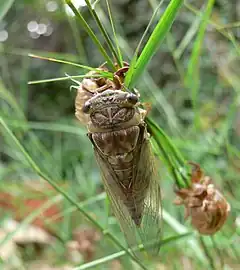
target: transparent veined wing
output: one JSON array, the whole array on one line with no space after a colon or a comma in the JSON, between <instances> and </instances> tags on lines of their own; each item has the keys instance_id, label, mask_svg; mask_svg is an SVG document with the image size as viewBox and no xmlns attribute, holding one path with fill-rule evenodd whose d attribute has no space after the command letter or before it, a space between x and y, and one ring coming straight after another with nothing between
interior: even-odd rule
<instances>
[{"instance_id":1,"label":"transparent veined wing","mask_svg":"<svg viewBox=\"0 0 240 270\"><path fill-rule=\"evenodd\" d=\"M133 152L133 162L132 166L133 174L132 185L133 195L131 199L131 205L134 205L134 210L141 213L141 221L139 225L135 223L129 211L128 202L126 202L126 194L122 191L120 180L106 157L95 146L95 155L100 168L104 185L112 206L114 213L118 220L127 242L133 253L139 257L140 253L134 248L142 244L145 250L150 254L156 256L159 251L162 229L161 200L160 187L158 183L158 175L155 169L155 161L151 149L150 141L144 137L146 136L141 136L138 146Z\"/></svg>"},{"instance_id":2,"label":"transparent veined wing","mask_svg":"<svg viewBox=\"0 0 240 270\"><path fill-rule=\"evenodd\" d=\"M123 232L127 241L129 248L133 249L138 246L142 243L140 236L137 231L138 230L126 206L123 202L123 199L125 196L122 191L117 182L116 176L109 163L106 163L106 161L99 152L95 149L95 155L101 171L101 174L105 189L109 199L111 203L112 209L116 217L120 224L121 229ZM133 252L133 253L139 257L139 252Z\"/></svg>"},{"instance_id":3,"label":"transparent veined wing","mask_svg":"<svg viewBox=\"0 0 240 270\"><path fill-rule=\"evenodd\" d=\"M144 184L139 181L145 182L145 181L149 182L147 192L145 195L144 205L142 215L142 220L141 225L139 231L142 242L145 249L151 255L155 256L159 253L160 245L162 238L162 231L163 227L161 198L161 194L159 180L159 176L156 167L156 162L151 146L149 139L146 139L141 147L141 151L138 163L136 177L134 184L135 185L134 189L138 190L137 189L142 186L144 187Z\"/></svg>"}]
</instances>

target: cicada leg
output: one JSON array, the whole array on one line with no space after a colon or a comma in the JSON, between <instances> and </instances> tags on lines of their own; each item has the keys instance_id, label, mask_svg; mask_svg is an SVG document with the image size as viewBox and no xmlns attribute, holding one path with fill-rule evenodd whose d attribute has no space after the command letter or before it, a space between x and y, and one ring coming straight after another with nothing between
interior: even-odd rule
<instances>
[{"instance_id":1,"label":"cicada leg","mask_svg":"<svg viewBox=\"0 0 240 270\"><path fill-rule=\"evenodd\" d=\"M202 178L203 178L204 174L200 166L199 165L199 164L192 162L187 162L193 167L192 169L191 178L191 182L193 183L197 183L201 182Z\"/></svg>"}]
</instances>

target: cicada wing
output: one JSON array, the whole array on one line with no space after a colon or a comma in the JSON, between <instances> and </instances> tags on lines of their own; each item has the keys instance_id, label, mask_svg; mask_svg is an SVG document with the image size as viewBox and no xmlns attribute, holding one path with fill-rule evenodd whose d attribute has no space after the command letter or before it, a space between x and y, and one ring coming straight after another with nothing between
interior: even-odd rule
<instances>
[{"instance_id":1,"label":"cicada wing","mask_svg":"<svg viewBox=\"0 0 240 270\"><path fill-rule=\"evenodd\" d=\"M105 189L111 203L112 208L115 215L125 236L128 246L137 257L141 257L140 252L136 251L136 247L142 244L142 240L138 231L139 230L132 219L126 206L123 202L125 196L120 188L120 184L118 180L114 171L109 163L98 150L99 149L95 148L95 154L98 164L100 168L101 174Z\"/></svg>"},{"instance_id":2,"label":"cicada wing","mask_svg":"<svg viewBox=\"0 0 240 270\"><path fill-rule=\"evenodd\" d=\"M139 140L139 144L133 152L133 162L132 166L133 170L132 186L133 194L129 202L126 202L126 196L123 192L118 178L111 165L102 153L95 146L95 155L100 168L105 188L111 202L114 213L118 220L129 246L138 257L140 257L138 252L134 251L133 248L142 244L145 250L155 257L159 251L161 237L162 227L161 200L160 187L158 183L158 176L155 165L155 161L149 140L146 136L146 132L144 128L141 133L142 135ZM134 220L129 211L133 211L136 215ZM139 221L137 218L139 214Z\"/></svg>"},{"instance_id":3,"label":"cicada wing","mask_svg":"<svg viewBox=\"0 0 240 270\"><path fill-rule=\"evenodd\" d=\"M151 255L156 256L159 252L162 235L162 228L163 226L162 215L161 194L158 173L156 169L156 161L152 151L151 145L149 139L145 139L142 145L138 164L135 179L133 182L134 186L133 189L139 192L145 192L140 190L139 190L141 186L147 189L145 196L142 212L142 219L140 229L140 235L145 250Z\"/></svg>"}]
</instances>

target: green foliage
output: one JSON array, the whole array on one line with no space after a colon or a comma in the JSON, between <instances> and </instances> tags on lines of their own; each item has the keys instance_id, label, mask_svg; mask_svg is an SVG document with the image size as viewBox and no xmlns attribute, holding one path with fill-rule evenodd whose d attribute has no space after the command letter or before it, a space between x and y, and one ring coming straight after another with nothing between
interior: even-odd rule
<instances>
[{"instance_id":1,"label":"green foliage","mask_svg":"<svg viewBox=\"0 0 240 270\"><path fill-rule=\"evenodd\" d=\"M39 16L46 16L61 26L51 38L43 37L25 44L26 36L18 37L17 42L13 42L13 37L9 34L9 41L0 45L1 74L0 79L0 130L3 140L1 147L0 176L0 191L9 193L14 196L20 193L20 203L32 195L20 182L30 180L34 183L45 179L57 192L52 194L44 192L47 199L45 203L24 218L17 229L2 240L0 246L9 242L20 229L30 223L46 209L57 202L61 207L61 212L44 221L46 227L50 225L59 241L54 244L54 251L49 251L51 264L62 265L66 260L63 254L67 241L72 239L72 232L82 223L101 232L101 241L96 244L95 255L91 262L77 262L75 270L86 269L105 269L110 266L111 260L119 260L125 269L153 269L161 263L168 269L179 269L180 261L186 261L192 269L233 269L234 264L239 267L240 254L239 245L239 224L240 204L239 172L240 168L239 119L239 41L235 31L240 22L235 22L231 10L223 15L223 1L200 1L192 5L179 0L164 2L159 6L158 1L150 0L135 4L131 1L125 6L124 1L118 3L107 1L105 6L104 1L86 1L88 7L78 9L72 5L72 1L66 1L75 13L75 17L69 17L65 12L65 6L59 2L59 11L47 13L42 1L33 1L27 5L37 10ZM141 101L152 103L151 115L147 119L148 129L152 136L152 144L159 170L163 201L164 236L159 259L141 262L134 257L126 247L123 236L106 202L106 195L102 191L102 186L98 170L95 163L91 146L86 135L87 130L74 120L74 102L75 92L68 90L72 79L84 78L88 70L96 71L96 67L100 65L102 56L106 60L111 72L100 71L100 76L112 79L116 61L121 66L124 59L131 63L125 85L133 88L138 83ZM189 173L187 163L190 160L197 162L213 178L216 185L224 194L231 205L231 214L224 228L213 237L203 236L192 232L192 228L188 221L184 221L182 208L173 205L174 195L173 190L174 186L185 187L189 186ZM7 14L11 20L15 19L12 9L23 12L21 4L17 1L5 1L0 6L0 20ZM46 40L52 39L56 45L52 48L49 43L46 52L41 49ZM141 7L147 12L142 17L137 8ZM16 25L9 25L9 33L15 31ZM65 217L60 224L53 221L60 217ZM130 24L127 17L126 10L130 10ZM147 43L142 47L143 33ZM83 33L82 28L90 36L91 40ZM20 207L23 212L25 207L22 202ZM7 212L0 219L7 219ZM23 19L18 25L26 25ZM149 64L149 74L145 69Z\"/></svg>"},{"instance_id":2,"label":"green foliage","mask_svg":"<svg viewBox=\"0 0 240 270\"><path fill-rule=\"evenodd\" d=\"M5 0L7 1L3 1L0 5L0 21L2 20L7 13L9 9L10 9L14 2L14 0Z\"/></svg>"},{"instance_id":3,"label":"green foliage","mask_svg":"<svg viewBox=\"0 0 240 270\"><path fill-rule=\"evenodd\" d=\"M134 62L134 66L131 70L130 68L131 73L128 73L128 74L126 78L126 86L130 88L132 88L136 83L136 82L140 77L151 59L156 52L156 51L163 40L166 34L169 30L183 2L182 0L172 0L159 21L151 35L142 52L136 62L136 65Z\"/></svg>"}]
</instances>

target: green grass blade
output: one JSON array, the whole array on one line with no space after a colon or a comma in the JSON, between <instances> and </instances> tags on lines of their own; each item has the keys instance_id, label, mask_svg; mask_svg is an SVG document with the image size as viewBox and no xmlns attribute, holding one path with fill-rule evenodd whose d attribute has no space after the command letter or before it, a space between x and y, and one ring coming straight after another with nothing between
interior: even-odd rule
<instances>
[{"instance_id":1,"label":"green grass blade","mask_svg":"<svg viewBox=\"0 0 240 270\"><path fill-rule=\"evenodd\" d=\"M176 42L173 34L169 32L168 33L166 37L166 40L167 46L172 55L172 57L174 61L175 65L180 77L182 83L183 85L184 79L184 71L182 63L179 60L174 53L176 49ZM149 2L151 5L154 11L158 6L156 0L149 0ZM159 95L160 95L159 91L158 94ZM162 106L163 108L163 105ZM178 131L179 133L179 130Z\"/></svg>"},{"instance_id":2,"label":"green grass blade","mask_svg":"<svg viewBox=\"0 0 240 270\"><path fill-rule=\"evenodd\" d=\"M65 10L65 5L64 0L62 0L62 2L61 7L63 11L71 29L72 33L73 36L78 58L81 62L86 63L87 63L87 56L85 48L83 42L82 37L79 33L76 20L73 20L67 13L66 8Z\"/></svg>"},{"instance_id":3,"label":"green grass blade","mask_svg":"<svg viewBox=\"0 0 240 270\"><path fill-rule=\"evenodd\" d=\"M104 257L93 261L74 268L73 270L83 270L93 268L97 266L101 265L118 258L122 257L126 255L126 253L125 251L121 251ZM170 237L161 241L161 246L164 246L168 244L174 243L179 240L183 239L192 235L192 233L190 232L188 233L187 233ZM142 248L143 247L139 247L138 250L141 250Z\"/></svg>"},{"instance_id":4,"label":"green grass blade","mask_svg":"<svg viewBox=\"0 0 240 270\"><path fill-rule=\"evenodd\" d=\"M92 6L95 10L95 6L102 0L97 0L92 3Z\"/></svg>"},{"instance_id":5,"label":"green grass blade","mask_svg":"<svg viewBox=\"0 0 240 270\"><path fill-rule=\"evenodd\" d=\"M200 242L206 257L208 260L210 269L214 270L218 270L215 267L214 260L208 249L206 244L205 243L203 236L199 236L199 242Z\"/></svg>"},{"instance_id":6,"label":"green grass blade","mask_svg":"<svg viewBox=\"0 0 240 270\"><path fill-rule=\"evenodd\" d=\"M131 82L134 72L138 57L138 55L136 54L134 54L131 60L130 64L129 69L125 78L124 85L131 90L132 89L133 89Z\"/></svg>"},{"instance_id":7,"label":"green grass blade","mask_svg":"<svg viewBox=\"0 0 240 270\"><path fill-rule=\"evenodd\" d=\"M182 85L184 85L184 67L183 63L177 58L175 54L176 48L176 41L174 37L171 33L168 33L167 37L166 38L167 45L172 56L176 69L178 72Z\"/></svg>"},{"instance_id":8,"label":"green grass blade","mask_svg":"<svg viewBox=\"0 0 240 270\"><path fill-rule=\"evenodd\" d=\"M164 221L175 231L180 234L183 234L188 233L188 229L184 226L164 209L162 211ZM194 255L194 257L198 258L202 263L206 265L208 263L206 257L197 240L196 237L192 237L192 238L187 240L187 242Z\"/></svg>"},{"instance_id":9,"label":"green grass blade","mask_svg":"<svg viewBox=\"0 0 240 270\"><path fill-rule=\"evenodd\" d=\"M15 144L20 151L24 156L27 162L28 162L30 166L38 175L44 179L58 192L68 201L73 205L76 206L80 213L90 222L105 235L114 243L119 247L125 251L128 255L130 257L143 269L147 270L145 266L120 243L116 237L112 234L111 234L100 225L88 212L84 210L82 206L78 203L68 194L51 178L47 175L41 171L41 170L28 153L19 141L8 127L3 118L1 116L0 119L0 123L8 136Z\"/></svg>"},{"instance_id":10,"label":"green grass blade","mask_svg":"<svg viewBox=\"0 0 240 270\"><path fill-rule=\"evenodd\" d=\"M3 19L6 14L13 4L14 2L14 0L3 0L5 1L1 1L0 6L0 21Z\"/></svg>"},{"instance_id":11,"label":"green grass blade","mask_svg":"<svg viewBox=\"0 0 240 270\"><path fill-rule=\"evenodd\" d=\"M70 206L72 207L69 207L65 210L63 210L59 213L53 215L45 220L44 223L47 225L54 221L59 219L70 213L72 213L76 211L78 209L74 206ZM106 193L103 192L103 193L98 194L93 197L89 198L86 200L81 202L80 205L82 207L84 207L92 205L99 202L100 201L107 198Z\"/></svg>"},{"instance_id":12,"label":"green grass blade","mask_svg":"<svg viewBox=\"0 0 240 270\"><path fill-rule=\"evenodd\" d=\"M188 186L189 184L188 179L184 173L184 172L186 168L186 163L184 159L171 141L161 128L150 118L147 118L146 122L147 122L150 133L153 137L166 163L170 173L178 186L183 188Z\"/></svg>"},{"instance_id":13,"label":"green grass blade","mask_svg":"<svg viewBox=\"0 0 240 270\"><path fill-rule=\"evenodd\" d=\"M137 61L138 56L140 49L141 46L145 38L150 27L151 26L154 19L159 9L163 2L163 0L162 0L155 9L149 22L142 36L134 53L134 56L131 62L130 67L127 74L125 81L125 85L129 85L133 75L135 69L135 65Z\"/></svg>"},{"instance_id":14,"label":"green grass blade","mask_svg":"<svg viewBox=\"0 0 240 270\"><path fill-rule=\"evenodd\" d=\"M165 11L155 28L149 39L142 52L138 59L136 64L134 68L134 71L132 75L131 80L127 79L128 83L126 86L130 88L134 87L134 86L144 71L147 65L150 61L153 56L156 52L159 47L159 46L165 37L176 17L179 10L183 3L183 0L172 0Z\"/></svg>"},{"instance_id":15,"label":"green grass blade","mask_svg":"<svg viewBox=\"0 0 240 270\"><path fill-rule=\"evenodd\" d=\"M60 132L72 134L79 136L84 136L86 132L83 128L84 127L74 126L53 122L40 122L22 121L10 119L5 117L4 119L7 121L8 125L13 127L20 128L18 127L25 128L36 130L42 130L54 132Z\"/></svg>"},{"instance_id":16,"label":"green grass blade","mask_svg":"<svg viewBox=\"0 0 240 270\"><path fill-rule=\"evenodd\" d=\"M71 79L82 78L89 78L89 76L87 75L69 75L67 78L66 76L64 77L52 78L40 80L33 81L29 81L28 83L29 85L36 84L46 83L50 82L63 81ZM97 78L101 77L102 79L103 75L91 75L91 78ZM112 78L112 77L113 76L109 77Z\"/></svg>"},{"instance_id":17,"label":"green grass blade","mask_svg":"<svg viewBox=\"0 0 240 270\"><path fill-rule=\"evenodd\" d=\"M187 86L191 91L191 95L195 117L194 121L196 129L200 124L199 111L197 107L198 92L199 90L200 85L199 70L199 65L201 50L206 30L215 0L209 0L206 7L205 11L203 12L202 19L197 37L194 43L193 49L188 66L187 75L186 73L185 83Z\"/></svg>"},{"instance_id":18,"label":"green grass blade","mask_svg":"<svg viewBox=\"0 0 240 270\"><path fill-rule=\"evenodd\" d=\"M49 183L60 193L71 202L74 200L66 194L65 191L62 190L51 178L44 174L34 161L32 159L18 140L14 135L11 130L10 130L2 117L0 117L0 122L6 132L9 136L14 142L19 149L23 154L31 167L35 172ZM82 212L85 217L95 225L98 227L100 227L100 226L89 214L84 211Z\"/></svg>"},{"instance_id":19,"label":"green grass blade","mask_svg":"<svg viewBox=\"0 0 240 270\"><path fill-rule=\"evenodd\" d=\"M6 102L7 103L8 103L10 107L12 107L19 119L24 120L25 118L24 114L21 109L21 108L17 102L14 96L8 91L3 83L0 76L0 98ZM3 113L2 108L0 114Z\"/></svg>"},{"instance_id":20,"label":"green grass blade","mask_svg":"<svg viewBox=\"0 0 240 270\"><path fill-rule=\"evenodd\" d=\"M115 43L116 48L118 57L117 59L119 59L119 63L118 63L121 68L123 65L123 60L121 51L119 45L116 33L114 22L111 10L110 4L108 0L106 0L107 7L110 21L112 30L113 32Z\"/></svg>"},{"instance_id":21,"label":"green grass blade","mask_svg":"<svg viewBox=\"0 0 240 270\"><path fill-rule=\"evenodd\" d=\"M37 55L33 54L28 54L29 57L35 58L43 60L47 60L48 61L60 63L74 66L85 69L92 71L96 71L103 75L104 76L109 75L107 76L111 76L112 73L110 72L104 71L100 69L96 68L94 68L87 66L71 62L59 59L47 57Z\"/></svg>"},{"instance_id":22,"label":"green grass blade","mask_svg":"<svg viewBox=\"0 0 240 270\"><path fill-rule=\"evenodd\" d=\"M156 7L148 24L140 40L135 52L135 55L138 55L140 50L140 48L147 34L147 33L151 26L161 6L164 0L161 0L159 4Z\"/></svg>"},{"instance_id":23,"label":"green grass blade","mask_svg":"<svg viewBox=\"0 0 240 270\"><path fill-rule=\"evenodd\" d=\"M71 8L73 12L80 22L81 24L87 32L88 34L96 45L99 50L103 56L106 60L108 65L109 65L109 68L113 71L116 69L113 62L109 56L106 51L103 47L95 34L89 26L87 22L85 20L81 14L76 8L73 4L71 0L65 0L66 4Z\"/></svg>"},{"instance_id":24,"label":"green grass blade","mask_svg":"<svg viewBox=\"0 0 240 270\"><path fill-rule=\"evenodd\" d=\"M199 16L197 16L184 36L180 43L178 47L175 51L174 54L177 59L181 59L180 58L187 47L190 43L197 32L198 31L201 20L201 17Z\"/></svg>"},{"instance_id":25,"label":"green grass blade","mask_svg":"<svg viewBox=\"0 0 240 270\"><path fill-rule=\"evenodd\" d=\"M228 34L229 38L230 42L231 41L235 48L237 53L238 53L238 56L240 56L240 45L237 41L233 34L229 32Z\"/></svg>"},{"instance_id":26,"label":"green grass blade","mask_svg":"<svg viewBox=\"0 0 240 270\"><path fill-rule=\"evenodd\" d=\"M85 0L85 1L92 16L97 24L98 27L101 33L105 39L107 45L109 49L112 53L115 58L115 59L120 67L123 67L121 66L121 62L120 60L117 52L113 45L113 44L108 34L100 20L98 15L95 10L91 4L89 0Z\"/></svg>"},{"instance_id":27,"label":"green grass blade","mask_svg":"<svg viewBox=\"0 0 240 270\"><path fill-rule=\"evenodd\" d=\"M58 59L60 58L66 61L77 61L80 59L77 56L69 53L65 53L61 52L62 53L44 51L40 50L17 48L3 48L3 46L0 46L0 53L4 54L8 54L16 56L28 57L30 55L28 54L37 55L43 55L46 57Z\"/></svg>"},{"instance_id":28,"label":"green grass blade","mask_svg":"<svg viewBox=\"0 0 240 270\"><path fill-rule=\"evenodd\" d=\"M180 135L179 133L181 132L179 128L179 125L176 113L173 108L167 100L165 96L162 92L157 90L159 88L155 83L149 73L147 71L144 73L143 80L144 86L151 94L155 99L156 104L155 107L159 112L160 113L164 112L168 124L173 132ZM118 25L119 33L119 44L121 48L123 48L125 55L130 59L132 59L130 69L134 69L134 60L136 64L137 57L135 56L132 58L132 56L134 53L127 42L124 40L126 40L126 36L125 36L122 28L121 25ZM156 9L158 5L156 4L154 10ZM102 16L107 16L102 12Z\"/></svg>"},{"instance_id":29,"label":"green grass blade","mask_svg":"<svg viewBox=\"0 0 240 270\"><path fill-rule=\"evenodd\" d=\"M240 48L238 44L234 44L235 39L235 37L233 41L232 39L233 35L230 31L226 31L223 27L222 29L222 25L220 25L214 21L210 19L209 18L208 23L212 26L221 34L233 43L234 46L234 48L235 46L239 53ZM195 14L199 16L201 16L201 13L203 13L190 4L186 2L185 1L184 5L186 8Z\"/></svg>"},{"instance_id":30,"label":"green grass blade","mask_svg":"<svg viewBox=\"0 0 240 270\"><path fill-rule=\"evenodd\" d=\"M228 23L223 25L220 27L218 28L221 29L226 29L235 28L239 28L240 26L240 21L238 21L236 22Z\"/></svg>"},{"instance_id":31,"label":"green grass blade","mask_svg":"<svg viewBox=\"0 0 240 270\"><path fill-rule=\"evenodd\" d=\"M212 242L212 245L215 251L217 258L217 260L214 257L214 260L219 262L218 265L221 267L219 268L223 268L224 264L225 266L224 257L221 255L223 255L221 251L214 238L214 236L213 234L210 238Z\"/></svg>"}]
</instances>

